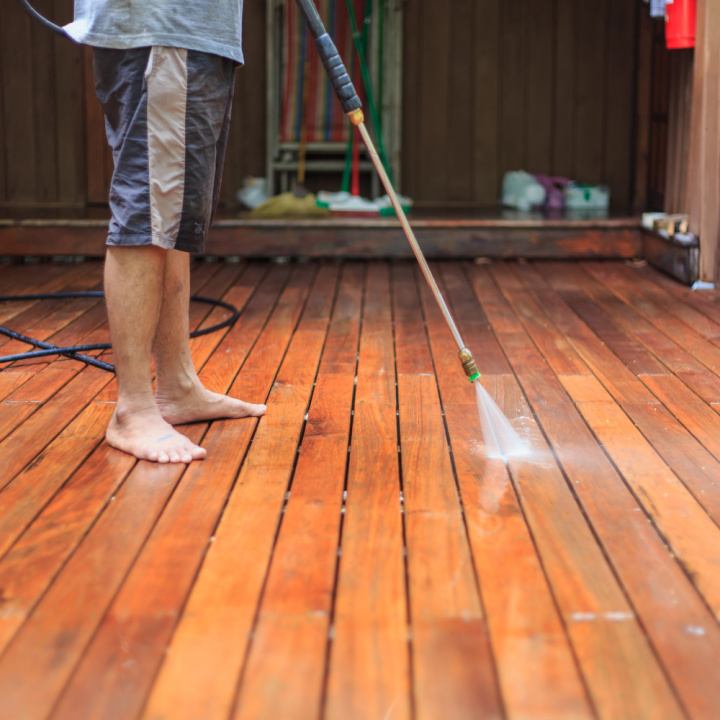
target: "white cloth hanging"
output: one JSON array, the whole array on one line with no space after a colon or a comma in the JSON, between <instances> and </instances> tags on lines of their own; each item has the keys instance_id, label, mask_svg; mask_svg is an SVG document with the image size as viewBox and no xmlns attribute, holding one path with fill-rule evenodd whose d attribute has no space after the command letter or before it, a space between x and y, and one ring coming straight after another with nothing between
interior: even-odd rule
<instances>
[{"instance_id":1,"label":"white cloth hanging","mask_svg":"<svg viewBox=\"0 0 720 720\"><path fill-rule=\"evenodd\" d=\"M654 18L664 18L666 10L666 4L668 4L668 0L654 0L650 0L650 16ZM671 2L673 0L669 0Z\"/></svg>"}]
</instances>

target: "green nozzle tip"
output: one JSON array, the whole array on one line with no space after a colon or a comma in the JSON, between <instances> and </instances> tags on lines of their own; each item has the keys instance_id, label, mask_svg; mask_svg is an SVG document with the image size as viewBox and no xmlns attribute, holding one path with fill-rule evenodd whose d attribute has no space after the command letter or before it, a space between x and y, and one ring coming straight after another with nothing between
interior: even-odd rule
<instances>
[{"instance_id":1,"label":"green nozzle tip","mask_svg":"<svg viewBox=\"0 0 720 720\"><path fill-rule=\"evenodd\" d=\"M481 377L481 374L479 372L469 376L469 378L470 384Z\"/></svg>"}]
</instances>

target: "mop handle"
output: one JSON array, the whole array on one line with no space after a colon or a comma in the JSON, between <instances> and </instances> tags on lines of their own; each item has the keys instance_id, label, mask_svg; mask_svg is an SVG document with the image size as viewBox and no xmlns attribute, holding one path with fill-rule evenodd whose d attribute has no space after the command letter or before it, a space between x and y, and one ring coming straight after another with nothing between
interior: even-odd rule
<instances>
[{"instance_id":1,"label":"mop handle","mask_svg":"<svg viewBox=\"0 0 720 720\"><path fill-rule=\"evenodd\" d=\"M357 93L336 47L326 30L315 6L313 0L295 0L307 24L314 39L317 50L333 87L345 113L349 115L362 107L362 103Z\"/></svg>"}]
</instances>

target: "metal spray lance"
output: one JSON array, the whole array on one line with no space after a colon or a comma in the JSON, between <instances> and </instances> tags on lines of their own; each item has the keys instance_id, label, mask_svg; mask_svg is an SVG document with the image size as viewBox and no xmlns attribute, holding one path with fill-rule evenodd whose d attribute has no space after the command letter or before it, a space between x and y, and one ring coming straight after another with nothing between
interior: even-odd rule
<instances>
[{"instance_id":1,"label":"metal spray lance","mask_svg":"<svg viewBox=\"0 0 720 720\"><path fill-rule=\"evenodd\" d=\"M459 357L464 371L471 383L481 376L471 353L466 347L437 284L433 276L391 182L375 148L364 122L364 115L361 102L334 43L326 31L313 0L295 0L306 22L313 37L321 60L344 111L352 123L357 126L367 147L374 165L389 197L426 280L435 298L459 350Z\"/></svg>"}]
</instances>

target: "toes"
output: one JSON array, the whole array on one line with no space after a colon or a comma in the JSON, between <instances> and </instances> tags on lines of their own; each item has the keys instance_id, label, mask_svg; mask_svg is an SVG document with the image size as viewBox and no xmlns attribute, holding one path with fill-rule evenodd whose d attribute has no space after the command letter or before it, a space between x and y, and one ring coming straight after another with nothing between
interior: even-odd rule
<instances>
[{"instance_id":1,"label":"toes","mask_svg":"<svg viewBox=\"0 0 720 720\"><path fill-rule=\"evenodd\" d=\"M191 462L194 460L205 458L206 453L205 449L197 445L186 439L182 447L182 451L183 457L190 458L185 462Z\"/></svg>"},{"instance_id":2,"label":"toes","mask_svg":"<svg viewBox=\"0 0 720 720\"><path fill-rule=\"evenodd\" d=\"M205 457L206 453L205 449L187 440L183 444L181 452L183 462L189 463L195 460L203 459Z\"/></svg>"},{"instance_id":3,"label":"toes","mask_svg":"<svg viewBox=\"0 0 720 720\"><path fill-rule=\"evenodd\" d=\"M249 417L259 417L265 414L267 407L263 404L254 404L241 401L237 401L233 415L238 418Z\"/></svg>"},{"instance_id":4,"label":"toes","mask_svg":"<svg viewBox=\"0 0 720 720\"><path fill-rule=\"evenodd\" d=\"M250 415L254 417L260 417L265 414L266 410L267 410L267 406L263 404L259 404L255 405L250 405Z\"/></svg>"},{"instance_id":5,"label":"toes","mask_svg":"<svg viewBox=\"0 0 720 720\"><path fill-rule=\"evenodd\" d=\"M170 458L166 452L161 452L158 454L157 461L159 463L164 464L168 463Z\"/></svg>"}]
</instances>

